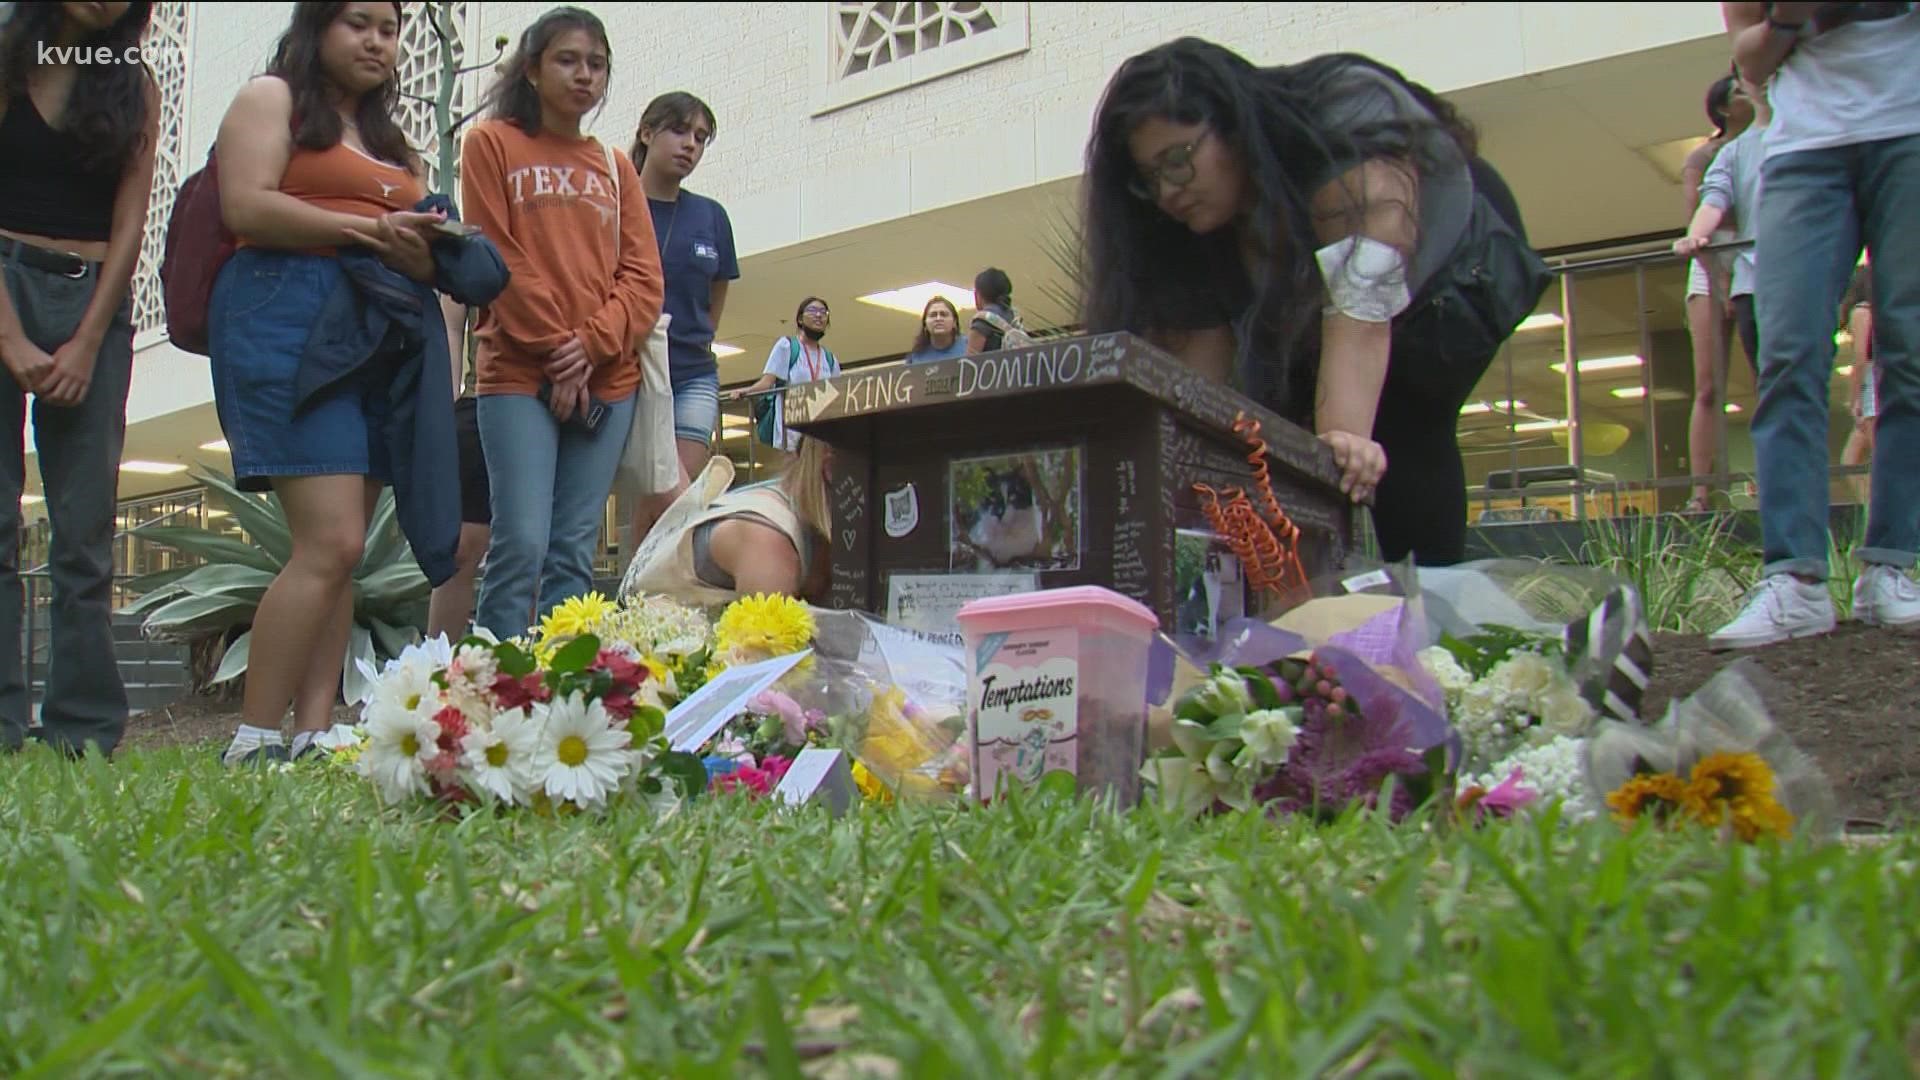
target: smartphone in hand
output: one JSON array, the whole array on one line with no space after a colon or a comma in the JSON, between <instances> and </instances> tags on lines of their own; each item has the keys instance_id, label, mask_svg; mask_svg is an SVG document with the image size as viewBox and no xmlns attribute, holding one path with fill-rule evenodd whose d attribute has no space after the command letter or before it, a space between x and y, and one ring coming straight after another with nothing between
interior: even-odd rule
<instances>
[{"instance_id":1,"label":"smartphone in hand","mask_svg":"<svg viewBox=\"0 0 1920 1080\"><path fill-rule=\"evenodd\" d=\"M454 221L450 219L434 223L431 227L444 235L456 238L464 238L481 234L482 230L480 226L463 222Z\"/></svg>"},{"instance_id":2,"label":"smartphone in hand","mask_svg":"<svg viewBox=\"0 0 1920 1080\"><path fill-rule=\"evenodd\" d=\"M568 419L565 423L580 426L590 433L596 432L608 412L608 407L605 403L590 397L584 408ZM538 392L538 400L544 405L550 405L551 401L552 383L543 383Z\"/></svg>"}]
</instances>

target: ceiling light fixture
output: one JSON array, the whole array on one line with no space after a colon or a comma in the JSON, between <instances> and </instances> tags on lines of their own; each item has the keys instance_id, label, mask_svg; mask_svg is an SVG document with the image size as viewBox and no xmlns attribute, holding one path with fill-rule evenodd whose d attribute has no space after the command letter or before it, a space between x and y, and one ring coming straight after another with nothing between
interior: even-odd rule
<instances>
[{"instance_id":1,"label":"ceiling light fixture","mask_svg":"<svg viewBox=\"0 0 1920 1080\"><path fill-rule=\"evenodd\" d=\"M135 460L122 461L120 468L122 472L151 475L172 475L188 471L188 467L184 464Z\"/></svg>"},{"instance_id":2,"label":"ceiling light fixture","mask_svg":"<svg viewBox=\"0 0 1920 1080\"><path fill-rule=\"evenodd\" d=\"M23 494L20 499L21 505L30 505L44 502L44 496L36 494Z\"/></svg>"},{"instance_id":3,"label":"ceiling light fixture","mask_svg":"<svg viewBox=\"0 0 1920 1080\"><path fill-rule=\"evenodd\" d=\"M1615 388L1609 393L1616 398L1629 399L1643 399L1647 393L1646 388L1641 386Z\"/></svg>"},{"instance_id":4,"label":"ceiling light fixture","mask_svg":"<svg viewBox=\"0 0 1920 1080\"><path fill-rule=\"evenodd\" d=\"M742 354L745 350L735 346L718 342L714 342L711 347L715 358L723 358Z\"/></svg>"},{"instance_id":5,"label":"ceiling light fixture","mask_svg":"<svg viewBox=\"0 0 1920 1080\"><path fill-rule=\"evenodd\" d=\"M1513 430L1517 432L1532 432L1556 430L1567 428L1570 423L1564 419L1549 419L1525 423L1516 424Z\"/></svg>"},{"instance_id":6,"label":"ceiling light fixture","mask_svg":"<svg viewBox=\"0 0 1920 1080\"><path fill-rule=\"evenodd\" d=\"M1564 323L1562 316L1557 313L1548 312L1532 315L1522 321L1516 328L1517 333L1563 327Z\"/></svg>"},{"instance_id":7,"label":"ceiling light fixture","mask_svg":"<svg viewBox=\"0 0 1920 1080\"><path fill-rule=\"evenodd\" d=\"M201 444L199 449L206 451L218 453L230 453L230 448L228 442L224 439L220 439L213 441Z\"/></svg>"},{"instance_id":8,"label":"ceiling light fixture","mask_svg":"<svg viewBox=\"0 0 1920 1080\"><path fill-rule=\"evenodd\" d=\"M1643 359L1637 355L1626 355L1578 361L1578 371L1583 374L1615 370L1621 370L1638 367L1644 363ZM1567 364L1563 361L1551 364L1551 369L1557 373L1565 374Z\"/></svg>"},{"instance_id":9,"label":"ceiling light fixture","mask_svg":"<svg viewBox=\"0 0 1920 1080\"><path fill-rule=\"evenodd\" d=\"M960 311L971 311L973 295L971 287L932 281L865 295L855 298L860 302L897 311L917 317L921 316L927 304L936 296L944 297Z\"/></svg>"}]
</instances>

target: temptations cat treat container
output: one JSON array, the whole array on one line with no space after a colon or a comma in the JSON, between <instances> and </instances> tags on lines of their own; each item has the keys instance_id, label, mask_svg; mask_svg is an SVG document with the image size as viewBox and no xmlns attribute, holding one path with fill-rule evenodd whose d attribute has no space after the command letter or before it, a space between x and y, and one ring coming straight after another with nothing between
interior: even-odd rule
<instances>
[{"instance_id":1,"label":"temptations cat treat container","mask_svg":"<svg viewBox=\"0 0 1920 1080\"><path fill-rule=\"evenodd\" d=\"M1146 683L1149 648L1158 621L1146 606L1100 586L1082 586L978 600L964 605L957 617L964 636L969 675L969 732L974 792L985 802L1008 784L1033 785L1048 773L1062 771L1075 776L1080 792L1112 796L1121 809L1138 803L1146 743Z\"/></svg>"}]
</instances>

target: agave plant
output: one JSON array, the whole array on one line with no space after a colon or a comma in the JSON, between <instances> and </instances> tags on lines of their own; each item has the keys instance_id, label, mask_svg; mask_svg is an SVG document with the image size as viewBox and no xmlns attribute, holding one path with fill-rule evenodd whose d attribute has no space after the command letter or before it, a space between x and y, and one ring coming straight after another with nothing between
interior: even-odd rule
<instances>
[{"instance_id":1,"label":"agave plant","mask_svg":"<svg viewBox=\"0 0 1920 1080\"><path fill-rule=\"evenodd\" d=\"M150 638L194 644L248 627L227 649L209 683L218 686L243 674L248 664L253 619L261 598L290 555L293 544L285 514L276 496L242 493L228 475L209 470L193 473L225 506L252 542L198 527L159 524L135 529L132 535L203 560L205 564L148 574L128 584L141 598L123 610L130 614L145 614L143 629ZM342 691L348 703L360 701L366 688L356 659L378 667L381 658L397 656L424 628L431 589L397 524L393 492L383 491L367 531L364 553L353 577L354 620L343 669Z\"/></svg>"}]
</instances>

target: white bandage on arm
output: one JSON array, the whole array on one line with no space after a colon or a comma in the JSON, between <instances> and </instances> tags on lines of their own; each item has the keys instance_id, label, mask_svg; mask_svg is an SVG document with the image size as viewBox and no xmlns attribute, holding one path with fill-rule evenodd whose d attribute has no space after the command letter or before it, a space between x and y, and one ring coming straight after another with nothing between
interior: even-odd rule
<instances>
[{"instance_id":1,"label":"white bandage on arm","mask_svg":"<svg viewBox=\"0 0 1920 1080\"><path fill-rule=\"evenodd\" d=\"M1352 236L1324 247L1315 253L1329 295L1324 314L1342 314L1357 321L1373 323L1389 322L1410 306L1406 259L1395 247L1368 237Z\"/></svg>"}]
</instances>

